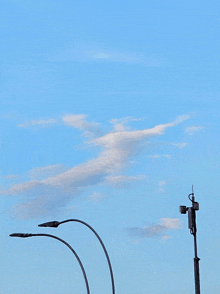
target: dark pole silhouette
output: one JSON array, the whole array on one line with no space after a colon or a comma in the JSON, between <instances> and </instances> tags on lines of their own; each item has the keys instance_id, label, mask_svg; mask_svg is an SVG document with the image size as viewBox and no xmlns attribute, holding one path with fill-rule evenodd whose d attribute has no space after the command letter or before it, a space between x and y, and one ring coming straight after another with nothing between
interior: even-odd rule
<instances>
[{"instance_id":1,"label":"dark pole silhouette","mask_svg":"<svg viewBox=\"0 0 220 294\"><path fill-rule=\"evenodd\" d=\"M114 278L111 264L110 259L104 244L97 232L88 224L86 222L76 219L70 219L59 222L60 221L54 221L48 222L41 224L37 225L40 227L51 227L56 228L61 224L68 222L77 222L81 223L86 226L95 234L99 241L105 253L106 257L109 267L111 277L112 289L112 293L115 294L115 291Z\"/></svg>"},{"instance_id":2,"label":"dark pole silhouette","mask_svg":"<svg viewBox=\"0 0 220 294\"><path fill-rule=\"evenodd\" d=\"M90 292L87 277L83 266L80 259L77 254L74 250L67 242L60 238L56 236L48 234L38 234L20 233L15 233L8 235L11 237L18 237L25 238L35 236L44 236L53 238L58 240L63 243L72 251L76 258L79 263L80 266L82 270L86 285L87 290L87 294L90 294Z\"/></svg>"},{"instance_id":3,"label":"dark pole silhouette","mask_svg":"<svg viewBox=\"0 0 220 294\"><path fill-rule=\"evenodd\" d=\"M199 262L200 258L197 255L197 242L196 235L197 231L196 222L196 209L198 212L199 208L199 203L194 201L196 200L195 199L193 190L192 189L192 193L188 195L188 197L192 203L192 207L181 206L179 207L181 215L182 214L186 214L187 210L188 212L188 226L190 230L190 232L194 237L194 251L195 255L194 260L194 268L195 286L195 292L196 294L200 294L200 283L199 266ZM192 198L189 197L192 196Z\"/></svg>"}]
</instances>

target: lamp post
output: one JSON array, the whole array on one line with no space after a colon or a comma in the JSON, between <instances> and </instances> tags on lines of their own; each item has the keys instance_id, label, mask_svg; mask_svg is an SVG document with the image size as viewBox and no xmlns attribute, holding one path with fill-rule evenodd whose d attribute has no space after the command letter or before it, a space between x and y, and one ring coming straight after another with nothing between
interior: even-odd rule
<instances>
[{"instance_id":1,"label":"lamp post","mask_svg":"<svg viewBox=\"0 0 220 294\"><path fill-rule=\"evenodd\" d=\"M19 237L24 238L36 236L44 236L53 238L58 240L63 243L72 251L76 258L82 270L86 285L87 290L87 294L90 294L90 292L87 277L83 266L80 259L77 254L74 250L67 242L60 238L56 236L48 234L39 234L21 233L15 233L8 235L11 237Z\"/></svg>"},{"instance_id":2,"label":"lamp post","mask_svg":"<svg viewBox=\"0 0 220 294\"><path fill-rule=\"evenodd\" d=\"M192 202L192 207L181 206L179 207L181 215L182 214L186 214L188 211L188 228L190 229L190 233L194 236L194 251L195 255L194 260L194 268L195 288L195 292L196 294L200 294L200 283L199 266L199 262L200 258L197 255L197 243L196 234L197 230L196 223L196 211L200 210L199 209L199 203L197 202L195 202L195 198L194 193L192 188L192 193L188 195L189 200ZM192 196L191 198L189 197Z\"/></svg>"},{"instance_id":3,"label":"lamp post","mask_svg":"<svg viewBox=\"0 0 220 294\"><path fill-rule=\"evenodd\" d=\"M57 221L53 221L44 223L37 225L40 227L51 227L56 228L60 225L67 222L78 222L86 226L95 234L99 241L104 251L108 264L110 272L111 277L112 289L112 293L115 294L115 291L114 278L111 264L110 259L105 246L103 242L98 234L90 225L83 221L78 219L67 219L69 220L60 221L62 222Z\"/></svg>"}]
</instances>

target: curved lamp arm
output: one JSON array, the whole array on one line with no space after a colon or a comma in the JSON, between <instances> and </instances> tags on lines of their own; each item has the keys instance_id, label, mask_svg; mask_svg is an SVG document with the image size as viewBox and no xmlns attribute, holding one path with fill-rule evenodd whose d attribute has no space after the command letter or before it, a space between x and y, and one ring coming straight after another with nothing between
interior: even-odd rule
<instances>
[{"instance_id":1,"label":"curved lamp arm","mask_svg":"<svg viewBox=\"0 0 220 294\"><path fill-rule=\"evenodd\" d=\"M77 219L70 219L59 222L57 221L53 221L45 223L38 225L40 227L52 227L56 228L57 227L61 224L68 222L77 222L81 223L86 226L95 234L99 241L105 253L106 258L108 263L111 277L112 289L112 293L115 294L115 291L114 278L111 264L110 259L104 244L97 232L87 223L81 220Z\"/></svg>"},{"instance_id":2,"label":"curved lamp arm","mask_svg":"<svg viewBox=\"0 0 220 294\"><path fill-rule=\"evenodd\" d=\"M74 250L67 242L60 238L56 236L48 234L30 234L18 233L14 233L9 235L11 237L19 237L23 238L35 236L44 236L53 238L58 240L63 243L72 251L76 258L82 270L86 285L87 290L87 294L90 294L90 292L87 277L84 268L80 259L77 254Z\"/></svg>"}]
</instances>

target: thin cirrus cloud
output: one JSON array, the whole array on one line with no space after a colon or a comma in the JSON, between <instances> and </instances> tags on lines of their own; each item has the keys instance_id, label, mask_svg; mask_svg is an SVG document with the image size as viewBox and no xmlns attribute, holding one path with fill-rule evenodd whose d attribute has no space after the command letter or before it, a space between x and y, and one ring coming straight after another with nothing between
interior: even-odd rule
<instances>
[{"instance_id":1,"label":"thin cirrus cloud","mask_svg":"<svg viewBox=\"0 0 220 294\"><path fill-rule=\"evenodd\" d=\"M127 51L123 52L112 49L108 49L101 44L88 44L80 42L67 46L63 48L58 52L54 53L52 57L48 57L49 60L58 61L62 61L85 62L107 62L133 64L142 65L151 67L151 66L155 67L160 66L162 61L159 60L153 56L146 56L145 54L128 52Z\"/></svg>"},{"instance_id":2,"label":"thin cirrus cloud","mask_svg":"<svg viewBox=\"0 0 220 294\"><path fill-rule=\"evenodd\" d=\"M101 151L97 157L89 160L82 164L77 165L63 172L59 166L53 167L40 168L36 170L28 173L33 176L31 180L17 184L2 192L3 194L14 195L22 195L25 199L24 203L15 205L14 209L17 217L24 218L32 218L47 214L48 215L55 214L61 209L68 205L74 198L81 194L89 187L95 186L99 184L105 184L122 182L128 180L124 177L117 177L121 170L125 168L129 162L131 158L138 154L141 150L140 146L150 139L163 134L167 128L174 127L190 117L188 116L180 116L175 121L170 123L157 125L153 128L133 131L123 130L118 131L115 129L111 132L100 135L99 130L99 125L95 123L90 123L85 119L86 115L67 115L62 118L65 125L75 128L77 128L83 132L95 135L89 139L89 144L101 148ZM50 172L55 169L54 175ZM44 177L40 177L41 171ZM133 181L139 178L132 178Z\"/></svg>"},{"instance_id":3,"label":"thin cirrus cloud","mask_svg":"<svg viewBox=\"0 0 220 294\"><path fill-rule=\"evenodd\" d=\"M169 154L160 155L158 154L153 154L155 155L150 155L149 158L156 159L158 159L162 157L162 156L168 159L171 159L171 155Z\"/></svg>"},{"instance_id":4,"label":"thin cirrus cloud","mask_svg":"<svg viewBox=\"0 0 220 294\"><path fill-rule=\"evenodd\" d=\"M171 218L161 218L161 219L160 223L154 224L150 226L140 227L135 227L125 228L124 230L129 236L137 238L149 238L161 236L164 240L170 237L164 233L169 230L176 230L180 228L180 221L179 219Z\"/></svg>"},{"instance_id":5,"label":"thin cirrus cloud","mask_svg":"<svg viewBox=\"0 0 220 294\"><path fill-rule=\"evenodd\" d=\"M112 175L105 178L105 184L106 184L112 187L118 188L122 188L127 187L132 183L139 182L143 180L144 178L145 182L148 182L148 178L144 175L131 176L117 175Z\"/></svg>"},{"instance_id":6,"label":"thin cirrus cloud","mask_svg":"<svg viewBox=\"0 0 220 294\"><path fill-rule=\"evenodd\" d=\"M172 145L177 147L181 149L187 146L189 144L185 142L180 142L178 143L172 143Z\"/></svg>"},{"instance_id":7,"label":"thin cirrus cloud","mask_svg":"<svg viewBox=\"0 0 220 294\"><path fill-rule=\"evenodd\" d=\"M117 52L110 52L106 51L108 52L100 52L93 55L90 52L90 55L88 51L87 56L95 60L114 62L121 63L140 64L144 65L153 66L158 66L159 64L158 60L156 58L148 57L148 58L145 56L140 54L136 54Z\"/></svg>"},{"instance_id":8,"label":"thin cirrus cloud","mask_svg":"<svg viewBox=\"0 0 220 294\"><path fill-rule=\"evenodd\" d=\"M94 191L88 198L88 200L96 203L101 201L105 199L106 199L106 197L100 193L98 193Z\"/></svg>"},{"instance_id":9,"label":"thin cirrus cloud","mask_svg":"<svg viewBox=\"0 0 220 294\"><path fill-rule=\"evenodd\" d=\"M21 128L26 128L34 126L39 126L43 127L48 126L57 122L57 120L55 119L50 119L46 120L34 120L28 121L22 124L16 125Z\"/></svg>"},{"instance_id":10,"label":"thin cirrus cloud","mask_svg":"<svg viewBox=\"0 0 220 294\"><path fill-rule=\"evenodd\" d=\"M164 191L164 186L166 185L166 181L162 180L160 182L159 180L158 189L159 194L160 193L164 193L165 189Z\"/></svg>"},{"instance_id":11,"label":"thin cirrus cloud","mask_svg":"<svg viewBox=\"0 0 220 294\"><path fill-rule=\"evenodd\" d=\"M201 126L192 126L190 127L185 128L185 132L192 136L194 133L199 131L204 128Z\"/></svg>"}]
</instances>

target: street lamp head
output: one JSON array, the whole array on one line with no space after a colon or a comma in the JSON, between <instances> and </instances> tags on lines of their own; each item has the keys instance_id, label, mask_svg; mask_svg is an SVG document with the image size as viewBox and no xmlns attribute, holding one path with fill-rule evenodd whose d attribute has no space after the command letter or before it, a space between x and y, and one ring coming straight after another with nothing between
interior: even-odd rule
<instances>
[{"instance_id":1,"label":"street lamp head","mask_svg":"<svg viewBox=\"0 0 220 294\"><path fill-rule=\"evenodd\" d=\"M57 228L59 226L60 222L56 221L51 221L49 222L44 223L37 225L40 227L50 227Z\"/></svg>"},{"instance_id":2,"label":"street lamp head","mask_svg":"<svg viewBox=\"0 0 220 294\"><path fill-rule=\"evenodd\" d=\"M31 235L33 234L24 233L13 233L8 236L13 237L19 237L24 238L33 236Z\"/></svg>"}]
</instances>

